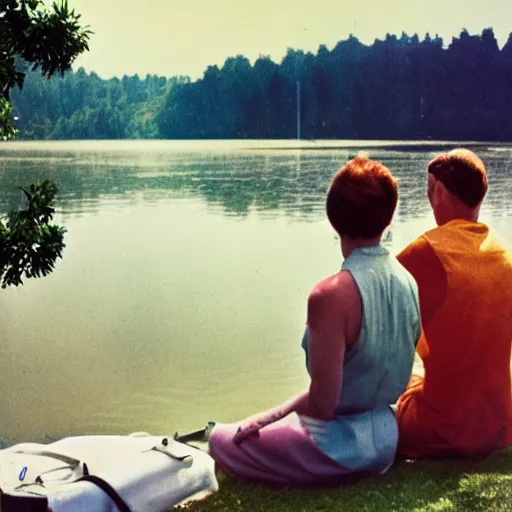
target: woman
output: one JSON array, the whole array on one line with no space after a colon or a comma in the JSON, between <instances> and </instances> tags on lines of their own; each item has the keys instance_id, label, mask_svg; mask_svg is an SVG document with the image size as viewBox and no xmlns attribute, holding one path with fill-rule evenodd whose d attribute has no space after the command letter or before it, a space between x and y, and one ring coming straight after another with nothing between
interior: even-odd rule
<instances>
[{"instance_id":1,"label":"woman","mask_svg":"<svg viewBox=\"0 0 512 512\"><path fill-rule=\"evenodd\" d=\"M340 238L344 261L340 272L322 281L314 287L308 298L307 327L302 343L311 380L309 389L285 404L236 424L215 424L209 439L210 452L220 468L232 476L269 483L289 485L308 485L339 482L366 474L384 473L394 461L398 438L397 424L390 404L394 403L406 387L411 373L415 348L420 332L420 321L417 286L412 277L380 243L383 231L391 221L397 203L397 184L389 170L380 163L358 156L347 163L334 177L327 194L326 207L327 217Z\"/></svg>"}]
</instances>

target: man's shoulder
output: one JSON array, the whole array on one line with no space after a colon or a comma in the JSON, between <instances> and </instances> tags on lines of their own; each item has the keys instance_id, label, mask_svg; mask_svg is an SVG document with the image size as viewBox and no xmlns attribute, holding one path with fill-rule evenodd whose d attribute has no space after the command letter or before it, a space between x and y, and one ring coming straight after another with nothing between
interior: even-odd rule
<instances>
[{"instance_id":1,"label":"man's shoulder","mask_svg":"<svg viewBox=\"0 0 512 512\"><path fill-rule=\"evenodd\" d=\"M493 246L494 247L499 250L506 254L508 258L512 260L512 244L499 233L498 234L495 230L489 229L489 239Z\"/></svg>"},{"instance_id":2,"label":"man's shoulder","mask_svg":"<svg viewBox=\"0 0 512 512\"><path fill-rule=\"evenodd\" d=\"M429 230L418 237L410 243L401 251L397 254L396 258L403 264L405 260L412 258L423 257L426 255L430 256L433 252L433 248L430 239L430 234L439 228L434 228L433 230Z\"/></svg>"},{"instance_id":3,"label":"man's shoulder","mask_svg":"<svg viewBox=\"0 0 512 512\"><path fill-rule=\"evenodd\" d=\"M420 288L433 283L434 281L439 282L444 282L446 278L444 266L436 249L436 244L431 242L428 236L429 232L422 235L402 250L396 257L399 262L410 274L414 279Z\"/></svg>"},{"instance_id":4,"label":"man's shoulder","mask_svg":"<svg viewBox=\"0 0 512 512\"><path fill-rule=\"evenodd\" d=\"M427 231L422 235L425 240L429 242L432 247L435 248L447 245L456 247L461 246L479 245L483 240L492 238L492 233L488 225L479 221L472 221L457 218Z\"/></svg>"}]
</instances>

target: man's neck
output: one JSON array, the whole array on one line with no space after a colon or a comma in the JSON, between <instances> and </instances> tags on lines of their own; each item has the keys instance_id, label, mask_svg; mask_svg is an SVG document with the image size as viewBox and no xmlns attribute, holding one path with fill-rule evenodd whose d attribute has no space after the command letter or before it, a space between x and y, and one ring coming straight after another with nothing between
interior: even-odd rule
<instances>
[{"instance_id":1,"label":"man's neck","mask_svg":"<svg viewBox=\"0 0 512 512\"><path fill-rule=\"evenodd\" d=\"M432 205L436 221L439 226L458 219L470 222L478 222L481 203L480 203L473 207L469 206L448 191L442 189L433 201Z\"/></svg>"},{"instance_id":2,"label":"man's neck","mask_svg":"<svg viewBox=\"0 0 512 512\"><path fill-rule=\"evenodd\" d=\"M464 220L468 222L478 222L479 215L479 211L464 212L458 211L460 212L452 212L450 213L446 212L435 215L437 225L440 226L445 224L454 220Z\"/></svg>"}]
</instances>

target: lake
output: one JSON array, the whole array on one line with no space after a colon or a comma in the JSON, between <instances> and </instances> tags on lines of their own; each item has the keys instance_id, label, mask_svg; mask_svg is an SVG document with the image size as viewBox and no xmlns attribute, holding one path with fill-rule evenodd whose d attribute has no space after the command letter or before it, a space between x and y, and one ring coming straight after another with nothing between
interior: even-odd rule
<instances>
[{"instance_id":1,"label":"lake","mask_svg":"<svg viewBox=\"0 0 512 512\"><path fill-rule=\"evenodd\" d=\"M456 146L452 143L327 142L263 141L91 141L83 142L12 142L0 144L0 212L23 205L19 187L48 177L59 186L56 222L67 227L65 254L49 277L26 281L24 286L0 291L0 390L0 440L6 443L49 440L68 435L141 432L170 434L202 427L207 420L231 421L271 406L302 390L308 383L300 342L305 323L307 295L316 282L338 270L342 262L339 242L324 215L325 192L335 171L360 149L387 165L399 179L400 198L395 217L384 242L394 253L435 224L426 197L426 163L441 151ZM488 166L490 189L480 217L512 244L512 145L480 144L474 148Z\"/></svg>"}]
</instances>

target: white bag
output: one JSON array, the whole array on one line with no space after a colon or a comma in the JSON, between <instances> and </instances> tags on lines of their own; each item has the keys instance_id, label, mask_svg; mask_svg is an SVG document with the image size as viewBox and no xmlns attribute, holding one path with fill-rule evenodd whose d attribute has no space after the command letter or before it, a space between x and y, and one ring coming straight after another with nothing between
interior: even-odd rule
<instances>
[{"instance_id":1,"label":"white bag","mask_svg":"<svg viewBox=\"0 0 512 512\"><path fill-rule=\"evenodd\" d=\"M146 435L125 436L91 436L69 437L47 445L28 443L18 444L0 451L0 512L18 511L87 512L163 512L182 502L203 497L218 489L213 460L207 453L168 437Z\"/></svg>"}]
</instances>

